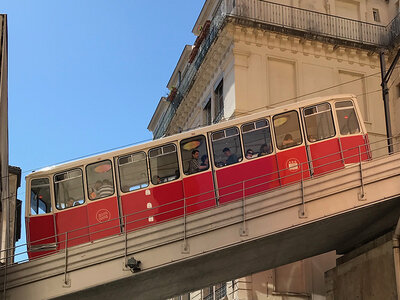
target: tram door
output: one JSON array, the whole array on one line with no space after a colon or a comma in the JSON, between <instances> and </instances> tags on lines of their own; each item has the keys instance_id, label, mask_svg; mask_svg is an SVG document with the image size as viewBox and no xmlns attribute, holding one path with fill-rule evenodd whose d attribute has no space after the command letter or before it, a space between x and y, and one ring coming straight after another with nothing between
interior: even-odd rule
<instances>
[{"instance_id":1,"label":"tram door","mask_svg":"<svg viewBox=\"0 0 400 300\"><path fill-rule=\"evenodd\" d=\"M302 133L300 125L298 112L293 110L273 116L273 121L277 151L276 157L277 157L280 179L282 185L288 184L292 182L297 182L310 176L307 160L306 150L302 136Z\"/></svg>"},{"instance_id":2,"label":"tram door","mask_svg":"<svg viewBox=\"0 0 400 300\"><path fill-rule=\"evenodd\" d=\"M32 179L30 185L30 210L27 214L26 221L26 226L28 234L28 255L30 259L52 253L56 250L56 237L54 219L52 212L51 197L49 179L47 178L39 178L37 179Z\"/></svg>"},{"instance_id":3,"label":"tram door","mask_svg":"<svg viewBox=\"0 0 400 300\"><path fill-rule=\"evenodd\" d=\"M367 160L370 154L367 142L364 137L361 131L360 120L357 116L355 108L353 102L350 100L344 100L335 102L335 107L338 123L340 134L340 142L345 164L356 163L360 161L360 155L362 160Z\"/></svg>"},{"instance_id":4,"label":"tram door","mask_svg":"<svg viewBox=\"0 0 400 300\"><path fill-rule=\"evenodd\" d=\"M243 195L243 165L239 164L243 159L239 130L237 127L231 127L212 133L211 136L213 155L213 160L216 168L215 172L216 176L215 176L218 188L217 191L219 198L219 203L221 204L242 199Z\"/></svg>"},{"instance_id":5,"label":"tram door","mask_svg":"<svg viewBox=\"0 0 400 300\"><path fill-rule=\"evenodd\" d=\"M315 105L303 108L303 115L305 127L306 137L308 143L310 158L313 170L313 174L316 175L322 174L342 168L344 165L340 149L340 142L335 130L331 105L328 102Z\"/></svg>"},{"instance_id":6,"label":"tram door","mask_svg":"<svg viewBox=\"0 0 400 300\"><path fill-rule=\"evenodd\" d=\"M201 135L183 140L180 143L180 148L184 177L182 180L184 195L185 199L186 213L192 213L216 206L216 201L214 189L212 169L210 167L207 143L205 136Z\"/></svg>"},{"instance_id":7,"label":"tram door","mask_svg":"<svg viewBox=\"0 0 400 300\"><path fill-rule=\"evenodd\" d=\"M176 144L168 144L160 147L150 149L147 154L142 151L124 156L118 158L119 179L122 193L121 197L122 215L126 230L130 231L150 226L156 223L179 217L183 215L183 196L182 183L179 179L180 176Z\"/></svg>"},{"instance_id":8,"label":"tram door","mask_svg":"<svg viewBox=\"0 0 400 300\"><path fill-rule=\"evenodd\" d=\"M114 180L112 164L110 160L104 160L86 166L87 190L89 200L87 206L88 221L90 238L91 241L116 234L120 233L120 226L118 200L114 183Z\"/></svg>"},{"instance_id":9,"label":"tram door","mask_svg":"<svg viewBox=\"0 0 400 300\"><path fill-rule=\"evenodd\" d=\"M69 247L89 242L90 240L89 235L87 209L84 199L83 174L81 167L58 173L54 175L54 183L55 205L57 210L55 213L55 218L58 241L58 249Z\"/></svg>"}]
</instances>

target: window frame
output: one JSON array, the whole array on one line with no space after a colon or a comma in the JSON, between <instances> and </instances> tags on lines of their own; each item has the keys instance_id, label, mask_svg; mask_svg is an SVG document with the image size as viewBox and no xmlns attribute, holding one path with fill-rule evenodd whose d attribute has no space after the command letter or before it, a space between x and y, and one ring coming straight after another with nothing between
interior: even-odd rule
<instances>
[{"instance_id":1,"label":"window frame","mask_svg":"<svg viewBox=\"0 0 400 300\"><path fill-rule=\"evenodd\" d=\"M304 135L307 140L308 143L317 143L328 139L335 138L337 135L336 125L332 107L331 103L327 102L323 102L321 103L315 104L305 107L302 108L302 114L304 121L305 133ZM305 110L313 107L318 108L316 107L323 104L328 104L330 109L330 113L333 126L334 134L334 135L329 137L314 141L311 141L309 138L308 133L308 129L306 119ZM311 115L315 115L319 113L318 111L317 113ZM323 113L327 111L324 111L320 113Z\"/></svg>"},{"instance_id":2,"label":"window frame","mask_svg":"<svg viewBox=\"0 0 400 300\"><path fill-rule=\"evenodd\" d=\"M47 176L42 176L44 177L31 178L29 181L29 209L28 207L29 212L29 216L33 217L46 215L53 214L54 212L53 202L55 202L55 199L53 199L53 192L52 188L51 177ZM32 214L32 182L33 180L37 180L39 179L47 179L49 182L49 186L50 206L50 212ZM39 212L39 204L37 207Z\"/></svg>"},{"instance_id":3,"label":"window frame","mask_svg":"<svg viewBox=\"0 0 400 300\"><path fill-rule=\"evenodd\" d=\"M337 129L337 134L341 136L350 136L359 134L363 134L364 130L363 129L362 123L360 120L359 114L361 114L361 112L358 106L356 107L355 103L354 103L353 99L349 98L350 99L338 99L334 101L335 114L335 118L336 118L338 130ZM344 101L348 101L352 103L352 107L356 118L359 131L355 133L343 134L341 132L340 127L340 123L339 118L337 112L338 110L343 110L351 107L339 107L339 109L336 106L337 103L344 102Z\"/></svg>"},{"instance_id":4,"label":"window frame","mask_svg":"<svg viewBox=\"0 0 400 300\"><path fill-rule=\"evenodd\" d=\"M241 162L243 162L243 143L241 135L241 131L237 124L229 127L210 132L210 139L212 147L213 163L215 168L221 168L235 165ZM233 136L237 136L239 137L239 141L241 157L237 157L238 161L235 163L227 165L226 164L219 166L216 163L214 149L214 137L213 139L214 134L224 132L224 137L216 141L229 138ZM237 130L237 134L228 136L227 138L226 134L226 130L234 128Z\"/></svg>"},{"instance_id":5,"label":"window frame","mask_svg":"<svg viewBox=\"0 0 400 300\"><path fill-rule=\"evenodd\" d=\"M198 135L194 135L196 136L186 138L179 141L180 158L182 165L182 172L185 176L189 176L198 174L209 170L211 162L210 163L210 158L207 140L206 136L204 134L200 134ZM206 155L208 156L208 161L209 161L207 169L201 170L195 173L190 174L186 174L186 172L184 169L184 163L182 147L182 142L193 139L200 136L204 138L206 153L207 151Z\"/></svg>"},{"instance_id":6,"label":"window frame","mask_svg":"<svg viewBox=\"0 0 400 300\"><path fill-rule=\"evenodd\" d=\"M302 128L298 109L294 109L286 111L276 114L272 116L271 117L272 121L273 129L275 140L275 145L276 149L280 151L284 151L296 147L303 145L304 141L303 137L304 133ZM296 145L284 148L281 149L278 145L277 130L276 130L274 121L275 117L285 114L289 113L291 112L296 112L297 117L297 121L300 134L301 142Z\"/></svg>"},{"instance_id":7,"label":"window frame","mask_svg":"<svg viewBox=\"0 0 400 300\"><path fill-rule=\"evenodd\" d=\"M145 189L149 187L151 181L149 177L149 164L148 157L146 151L142 150L139 151L123 155L117 157L117 163L118 173L119 187L118 187L122 194L123 193L130 193L135 192L140 190ZM127 157L131 156L135 154L140 154L138 153L143 153L145 156L146 167L147 183L148 183L146 187L141 187L137 189L130 191L126 191L128 192L123 191L122 186L121 174L120 170L121 170L119 162L121 158Z\"/></svg>"},{"instance_id":8,"label":"window frame","mask_svg":"<svg viewBox=\"0 0 400 300\"><path fill-rule=\"evenodd\" d=\"M58 172L53 174L53 186L54 190L53 191L54 197L54 201L55 209L61 211L63 211L67 209L73 208L84 205L87 203L87 200L85 196L85 183L84 172L82 169L82 167L78 166L80 167L77 167L61 171ZM77 206L67 207L63 208L59 208L57 205L56 188L56 183L55 177L60 174L69 172L76 170L81 170L82 186L83 203Z\"/></svg>"},{"instance_id":9,"label":"window frame","mask_svg":"<svg viewBox=\"0 0 400 300\"><path fill-rule=\"evenodd\" d=\"M158 186L162 184L169 183L176 180L180 179L181 177L178 149L178 144L177 146L174 142L170 142L170 143L165 144L155 147L148 149L147 153L148 157L148 167L150 175L149 182L154 186ZM156 184L153 183L153 177L151 163L151 158L157 157L162 155L159 155L152 157L150 156L150 152L155 149L161 148L162 149L167 146L169 146L172 145L175 147L175 151L174 151L176 155L177 161L178 172L179 176L172 180L170 180ZM168 152L165 154L163 152L163 156L164 155L166 155L174 152Z\"/></svg>"},{"instance_id":10,"label":"window frame","mask_svg":"<svg viewBox=\"0 0 400 300\"><path fill-rule=\"evenodd\" d=\"M240 127L241 140L243 149L243 158L244 158L248 161L250 161L259 158L268 156L274 153L274 149L275 149L273 140L273 136L271 123L268 117L264 117L256 120L247 122L242 124ZM258 130L258 128L253 129L244 133L243 130L243 126L247 125L252 123L255 124L260 121L266 121L267 126L260 128L269 128L270 139L271 143L270 144L271 148L271 152L265 155L261 156L258 153L257 157L253 157L249 159L246 156L246 152L247 152L245 143L244 138L244 134L250 132Z\"/></svg>"},{"instance_id":11,"label":"window frame","mask_svg":"<svg viewBox=\"0 0 400 300\"><path fill-rule=\"evenodd\" d=\"M85 167L85 179L87 184L86 185L87 199L90 201L95 201L109 197L111 197L116 193L114 176L113 171L113 164L111 159L105 159L100 161L99 161L88 164ZM106 162L104 161L109 161L111 165L111 173L112 177L111 181L113 189L113 193L109 195L106 196L93 199L91 199L89 191L89 183L87 170L89 166L103 162Z\"/></svg>"}]
</instances>

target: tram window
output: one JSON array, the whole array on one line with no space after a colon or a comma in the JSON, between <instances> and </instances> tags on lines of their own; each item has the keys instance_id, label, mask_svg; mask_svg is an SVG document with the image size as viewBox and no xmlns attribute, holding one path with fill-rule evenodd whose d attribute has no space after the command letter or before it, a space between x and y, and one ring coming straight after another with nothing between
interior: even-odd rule
<instances>
[{"instance_id":1,"label":"tram window","mask_svg":"<svg viewBox=\"0 0 400 300\"><path fill-rule=\"evenodd\" d=\"M139 152L133 154L121 157L118 160L121 189L124 192L128 192L136 190L143 188L148 187L149 183L148 179L148 175L146 158L146 154L143 152Z\"/></svg>"},{"instance_id":2,"label":"tram window","mask_svg":"<svg viewBox=\"0 0 400 300\"><path fill-rule=\"evenodd\" d=\"M309 107L304 109L304 116L307 134L307 138L309 142L314 142L330 138L335 136L335 132L332 114L331 107L329 103L324 103Z\"/></svg>"},{"instance_id":3,"label":"tram window","mask_svg":"<svg viewBox=\"0 0 400 300\"><path fill-rule=\"evenodd\" d=\"M50 186L48 178L41 178L39 179L33 179L31 182L31 196L30 200L31 210L31 215L35 215L49 213L52 211L51 205Z\"/></svg>"},{"instance_id":4,"label":"tram window","mask_svg":"<svg viewBox=\"0 0 400 300\"><path fill-rule=\"evenodd\" d=\"M83 178L81 169L75 169L59 173L54 176L55 192L56 207L61 210L67 208L83 204L84 202Z\"/></svg>"},{"instance_id":5,"label":"tram window","mask_svg":"<svg viewBox=\"0 0 400 300\"><path fill-rule=\"evenodd\" d=\"M182 162L183 162L183 169L185 174L188 175L204 171L209 168L209 161L207 153L207 148L205 136L201 135L195 137L183 140L180 142Z\"/></svg>"},{"instance_id":6,"label":"tram window","mask_svg":"<svg viewBox=\"0 0 400 300\"><path fill-rule=\"evenodd\" d=\"M250 159L258 157L272 153L272 147L270 130L269 121L264 119L242 125L242 132L245 155L246 159Z\"/></svg>"},{"instance_id":7,"label":"tram window","mask_svg":"<svg viewBox=\"0 0 400 300\"><path fill-rule=\"evenodd\" d=\"M213 133L212 136L213 151L215 166L220 167L233 164L242 161L242 152L240 139L239 132L237 127L232 127Z\"/></svg>"},{"instance_id":8,"label":"tram window","mask_svg":"<svg viewBox=\"0 0 400 300\"><path fill-rule=\"evenodd\" d=\"M284 113L280 114L273 117L273 121L278 149L282 150L296 146L301 144L302 142L301 132L299 122L297 111L291 111Z\"/></svg>"},{"instance_id":9,"label":"tram window","mask_svg":"<svg viewBox=\"0 0 400 300\"><path fill-rule=\"evenodd\" d=\"M348 101L343 101L337 102L335 103L335 107L339 125L341 135L345 135L360 133L360 129L358 121L355 110L354 109L352 101L346 100Z\"/></svg>"},{"instance_id":10,"label":"tram window","mask_svg":"<svg viewBox=\"0 0 400 300\"><path fill-rule=\"evenodd\" d=\"M177 153L175 144L170 144L160 147L154 148L149 151L149 160L150 164L151 180L154 185L171 181L175 180L179 178L179 170Z\"/></svg>"},{"instance_id":11,"label":"tram window","mask_svg":"<svg viewBox=\"0 0 400 300\"><path fill-rule=\"evenodd\" d=\"M112 169L112 165L110 160L107 160L95 163L86 166L87 185L89 197L90 200L95 200L103 198L110 196L114 194L114 190Z\"/></svg>"}]
</instances>

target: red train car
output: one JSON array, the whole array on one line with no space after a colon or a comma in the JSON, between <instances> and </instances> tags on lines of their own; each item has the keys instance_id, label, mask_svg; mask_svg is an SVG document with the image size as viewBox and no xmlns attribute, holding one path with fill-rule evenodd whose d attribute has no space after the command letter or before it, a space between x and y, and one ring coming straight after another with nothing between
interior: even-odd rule
<instances>
[{"instance_id":1,"label":"red train car","mask_svg":"<svg viewBox=\"0 0 400 300\"><path fill-rule=\"evenodd\" d=\"M126 231L131 231L215 207L304 179L324 174L342 168L346 165L369 159L368 138L355 96L350 95L337 95L308 100L182 133L147 143L40 170L27 176L26 222L29 259L49 254L64 248L89 242Z\"/></svg>"}]
</instances>

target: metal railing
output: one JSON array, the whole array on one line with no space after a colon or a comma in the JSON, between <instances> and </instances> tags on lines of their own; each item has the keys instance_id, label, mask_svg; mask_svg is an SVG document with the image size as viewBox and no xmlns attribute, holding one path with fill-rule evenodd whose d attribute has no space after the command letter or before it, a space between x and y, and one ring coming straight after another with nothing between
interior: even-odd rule
<instances>
[{"instance_id":1,"label":"metal railing","mask_svg":"<svg viewBox=\"0 0 400 300\"><path fill-rule=\"evenodd\" d=\"M200 211L211 210L217 206L215 195L219 195L220 199L224 198L229 198L229 202L222 204L225 205L234 202L243 201L243 219L245 222L245 200L247 198L270 192L295 184L300 184L302 191L302 201L301 205L305 206L304 197L304 182L323 175L345 168L344 161L353 161L352 165L359 165L361 197L364 195L364 184L362 164L367 160L374 160L371 158L372 153L382 151L387 149L387 145L383 143L388 139L383 140L367 145L362 145L318 158L313 160L301 163L296 172L289 168L254 177L225 186L188 197L133 213L101 223L87 226L38 240L32 241L28 244L19 245L9 249L5 249L0 252L10 253L9 250L15 250L15 257L22 256L26 256L27 251L19 251L26 247L30 248L33 245L43 244L52 239L56 240L54 250L57 251L67 251L68 245L80 239L85 238L89 240L91 236L95 236L108 231L121 227L124 234L151 226L159 222L143 224L151 217L162 222L180 218L186 223L186 217L189 211L200 205L206 205L196 212ZM317 161L322 161L338 155L340 153L340 159L330 161L313 168L309 166L316 165ZM316 176L309 172L313 170L315 175L317 168L324 168L333 166L323 173L318 173ZM382 146L377 147L373 150L370 149L370 145L378 144L382 142ZM96 227L109 223L109 227L98 230ZM190 201L201 197L203 200L188 204ZM85 229L87 233L79 235L77 233ZM183 241L186 239L186 233L184 229ZM337 166L338 161L342 163L338 168ZM118 220L118 225L112 225L114 223ZM177 214L171 217L167 214ZM119 230L116 236L122 234ZM18 263L24 262L16 259ZM399 142L393 145L399 145ZM378 155L375 159L380 158ZM213 205L209 205L212 201ZM3 264L0 268L4 268Z\"/></svg>"},{"instance_id":2,"label":"metal railing","mask_svg":"<svg viewBox=\"0 0 400 300\"><path fill-rule=\"evenodd\" d=\"M388 43L387 31L385 26L360 21L308 10L261 0L227 0L231 3L232 11L230 15L284 28L291 29L305 33L309 33L327 37L376 46L386 46Z\"/></svg>"},{"instance_id":3,"label":"metal railing","mask_svg":"<svg viewBox=\"0 0 400 300\"><path fill-rule=\"evenodd\" d=\"M193 63L187 65L186 69L182 73L182 81L178 89L177 95L159 121L154 131L154 140L164 136L180 104L189 91L193 84L197 73L210 47L217 37L219 32L224 25L227 18L244 21L249 21L270 26L272 30L290 30L295 34L314 36L316 35L338 41L350 42L363 46L363 45L375 48L386 48L391 46L398 38L400 34L400 15L398 15L386 26L364 22L323 13L280 4L262 0L221 0L219 4L212 20L209 33L200 46L199 51Z\"/></svg>"}]
</instances>

